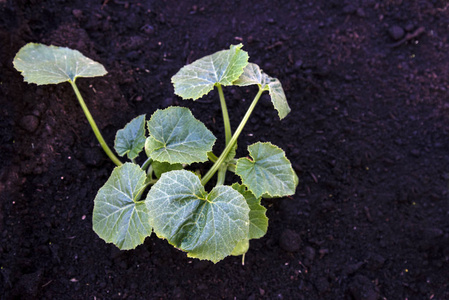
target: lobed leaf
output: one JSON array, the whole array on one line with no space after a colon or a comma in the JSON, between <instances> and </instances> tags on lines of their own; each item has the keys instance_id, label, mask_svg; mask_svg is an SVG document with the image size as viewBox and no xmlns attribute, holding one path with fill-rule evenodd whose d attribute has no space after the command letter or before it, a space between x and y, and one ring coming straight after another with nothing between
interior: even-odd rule
<instances>
[{"instance_id":1,"label":"lobed leaf","mask_svg":"<svg viewBox=\"0 0 449 300\"><path fill-rule=\"evenodd\" d=\"M145 145L146 154L155 161L163 162L167 162L171 164L179 163L184 164L190 164L196 162L203 162L208 160L207 153L211 151L216 139L214 135L207 129L205 125L194 117L188 108L178 107L170 107L163 110L157 110L147 123L150 135L147 139Z\"/></svg>"},{"instance_id":2,"label":"lobed leaf","mask_svg":"<svg viewBox=\"0 0 449 300\"><path fill-rule=\"evenodd\" d=\"M144 202L138 201L142 191L145 187L146 174L138 165L130 163L126 163L121 166L114 169L109 179L98 192L94 200L93 221L93 230L104 240L108 243L112 243L122 250L128 250L136 247L144 242L145 238L151 235L152 229L149 220L147 209Z\"/></svg>"},{"instance_id":3,"label":"lobed leaf","mask_svg":"<svg viewBox=\"0 0 449 300\"><path fill-rule=\"evenodd\" d=\"M240 86L245 86L257 84L264 90L268 90L274 107L278 112L280 119L283 119L291 110L288 104L282 85L278 79L269 76L263 72L257 64L252 63L248 63L244 70L242 74L233 84Z\"/></svg>"},{"instance_id":4,"label":"lobed leaf","mask_svg":"<svg viewBox=\"0 0 449 300\"><path fill-rule=\"evenodd\" d=\"M294 194L297 181L295 177L296 175L291 165L290 161L286 158L283 150L269 143L264 143L258 142L248 147L248 151L253 159L243 158L238 159L236 167L236 174L240 176L244 185L258 198L267 193L270 197L280 197Z\"/></svg>"},{"instance_id":5,"label":"lobed leaf","mask_svg":"<svg viewBox=\"0 0 449 300\"><path fill-rule=\"evenodd\" d=\"M249 208L244 198L239 192L228 186L217 186L208 194L205 190L199 178L191 172L182 170L164 173L148 194L145 202L148 210L150 221L154 228L155 233L161 238L167 239L169 243L182 250L187 252L189 257L211 260L215 263L230 255L239 241L247 238L249 229Z\"/></svg>"},{"instance_id":6,"label":"lobed leaf","mask_svg":"<svg viewBox=\"0 0 449 300\"><path fill-rule=\"evenodd\" d=\"M140 115L131 121L122 129L117 132L114 147L119 156L123 156L127 153L128 158L132 159L136 158L143 149L146 140L145 133L145 115Z\"/></svg>"},{"instance_id":7,"label":"lobed leaf","mask_svg":"<svg viewBox=\"0 0 449 300\"><path fill-rule=\"evenodd\" d=\"M30 83L34 83L38 85L51 84L56 84L68 81L74 82L78 77L93 77L106 75L108 73L101 64L86 57L78 51L63 47L49 46L41 44L29 43L21 48L13 60L14 67L21 72L26 82Z\"/></svg>"},{"instance_id":8,"label":"lobed leaf","mask_svg":"<svg viewBox=\"0 0 449 300\"><path fill-rule=\"evenodd\" d=\"M247 65L249 56L246 51L241 50L243 44L231 45L229 50L223 50L204 57L180 69L171 79L175 90L175 94L185 99L191 99L195 100L210 92L216 83L226 86L231 85L243 73L243 68Z\"/></svg>"}]
</instances>

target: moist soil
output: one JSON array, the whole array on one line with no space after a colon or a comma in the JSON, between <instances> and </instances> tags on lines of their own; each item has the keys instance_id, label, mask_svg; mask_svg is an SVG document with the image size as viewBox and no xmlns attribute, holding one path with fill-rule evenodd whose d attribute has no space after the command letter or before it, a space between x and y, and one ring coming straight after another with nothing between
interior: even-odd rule
<instances>
[{"instance_id":1,"label":"moist soil","mask_svg":"<svg viewBox=\"0 0 449 300\"><path fill-rule=\"evenodd\" d=\"M449 212L448 195L449 173L449 8L447 1L429 0L412 1L394 0L241 1L237 0L208 1L58 0L0 0L0 111L0 183L0 299L409 299L449 299ZM270 141L284 149L299 177L299 185L293 197L264 200L270 222L266 237L252 241L243 266L240 257L229 257L216 264L191 258L153 235L133 251L119 251L113 244L107 244L92 231L93 200L114 167L99 147L69 84L39 86L26 84L11 64L16 52L29 41L74 48L104 65L109 73L103 77L77 80L92 113L109 144L113 144L115 132L136 116L144 113L150 116L156 109L176 105L187 107L222 140L224 136L218 97L216 91L196 102L182 100L174 95L171 78L184 64L241 42L253 61L282 82L292 111L284 120L280 121L267 96L262 98L239 140L239 156L247 156L246 146L257 141ZM255 93L255 89L227 87L225 91L232 124L238 124ZM216 153L224 146L222 141L216 145Z\"/></svg>"}]
</instances>

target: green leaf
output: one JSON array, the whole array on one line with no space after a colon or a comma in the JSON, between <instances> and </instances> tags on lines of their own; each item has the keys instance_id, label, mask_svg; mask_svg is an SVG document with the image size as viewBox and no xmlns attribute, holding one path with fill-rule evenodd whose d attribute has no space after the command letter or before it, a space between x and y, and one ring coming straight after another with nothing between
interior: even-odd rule
<instances>
[{"instance_id":1,"label":"green leaf","mask_svg":"<svg viewBox=\"0 0 449 300\"><path fill-rule=\"evenodd\" d=\"M101 64L86 57L78 51L63 47L49 46L33 43L29 43L21 48L14 59L13 63L15 68L23 74L25 82L34 83L38 85L51 84L57 84L63 82L70 81L74 82L77 77L93 77L106 75L108 73Z\"/></svg>"},{"instance_id":2,"label":"green leaf","mask_svg":"<svg viewBox=\"0 0 449 300\"><path fill-rule=\"evenodd\" d=\"M184 99L191 99L195 100L210 92L217 82L224 86L232 85L235 80L239 78L248 62L248 53L240 49L244 46L240 44L238 45L231 45L229 50L223 50L202 58L182 68L172 77L172 81L176 94Z\"/></svg>"},{"instance_id":3,"label":"green leaf","mask_svg":"<svg viewBox=\"0 0 449 300\"><path fill-rule=\"evenodd\" d=\"M243 196L232 188L228 186L217 186L208 194L203 187L199 178L190 171L181 170L164 173L150 191L145 202L149 213L150 221L154 228L155 233L161 238L167 239L169 243L182 250L188 252L189 257L211 260L215 263L230 255L239 241L247 238L249 227L249 208Z\"/></svg>"},{"instance_id":4,"label":"green leaf","mask_svg":"<svg viewBox=\"0 0 449 300\"><path fill-rule=\"evenodd\" d=\"M268 90L273 104L275 108L278 112L280 119L283 119L291 110L288 104L282 85L278 79L269 76L263 72L257 64L252 63L248 63L248 65L244 68L244 72L242 74L234 83L235 85L242 86L252 85L256 84L260 86L263 90Z\"/></svg>"},{"instance_id":5,"label":"green leaf","mask_svg":"<svg viewBox=\"0 0 449 300\"><path fill-rule=\"evenodd\" d=\"M246 187L237 183L233 183L232 188L234 189L244 196L250 209L249 216L249 220L250 222L248 239L257 239L262 237L266 234L268 226L268 219L266 216L266 208L260 204L262 198L256 198L253 193L247 190Z\"/></svg>"},{"instance_id":6,"label":"green leaf","mask_svg":"<svg viewBox=\"0 0 449 300\"><path fill-rule=\"evenodd\" d=\"M143 149L146 140L145 133L145 115L140 115L131 121L122 129L117 132L114 147L119 156L123 156L127 153L128 158L132 159L136 158Z\"/></svg>"},{"instance_id":7,"label":"green leaf","mask_svg":"<svg viewBox=\"0 0 449 300\"><path fill-rule=\"evenodd\" d=\"M248 239L244 239L244 240L239 241L233 250L231 254L231 255L236 256L244 255L249 249L249 241Z\"/></svg>"},{"instance_id":8,"label":"green leaf","mask_svg":"<svg viewBox=\"0 0 449 300\"><path fill-rule=\"evenodd\" d=\"M269 143L264 143L258 142L248 147L248 151L253 159L243 158L238 159L236 167L236 174L240 176L244 185L259 199L265 193L272 197L280 197L294 194L296 187L295 173L292 168L290 161L286 158L283 150Z\"/></svg>"},{"instance_id":9,"label":"green leaf","mask_svg":"<svg viewBox=\"0 0 449 300\"><path fill-rule=\"evenodd\" d=\"M214 135L207 129L205 125L194 117L188 108L178 107L170 107L163 110L157 110L147 123L150 135L147 139L145 145L146 154L155 161L166 162L173 164L177 163L188 164L207 161L207 152L211 151L216 139Z\"/></svg>"},{"instance_id":10,"label":"green leaf","mask_svg":"<svg viewBox=\"0 0 449 300\"><path fill-rule=\"evenodd\" d=\"M145 238L151 235L152 229L149 219L145 203L139 199L145 186L146 173L137 165L130 163L126 163L121 166L114 169L110 177L103 187L99 191L94 201L93 220L93 230L104 240L109 243L112 243L122 250L132 249L143 243Z\"/></svg>"},{"instance_id":11,"label":"green leaf","mask_svg":"<svg viewBox=\"0 0 449 300\"><path fill-rule=\"evenodd\" d=\"M153 170L156 177L159 178L164 173L175 170L182 170L183 168L182 164L170 164L166 162L162 162L154 161L152 164Z\"/></svg>"}]
</instances>

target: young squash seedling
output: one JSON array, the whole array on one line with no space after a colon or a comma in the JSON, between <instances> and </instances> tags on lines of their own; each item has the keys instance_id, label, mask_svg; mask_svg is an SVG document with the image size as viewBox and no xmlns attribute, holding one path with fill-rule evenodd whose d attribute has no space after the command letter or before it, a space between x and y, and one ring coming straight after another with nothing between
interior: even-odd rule
<instances>
[{"instance_id":1,"label":"young squash seedling","mask_svg":"<svg viewBox=\"0 0 449 300\"><path fill-rule=\"evenodd\" d=\"M145 115L138 116L117 132L114 148L119 156L127 156L130 161L122 164L105 143L75 83L76 78L101 76L107 73L102 65L83 56L80 52L66 48L29 43L20 50L14 60L14 67L21 72L26 82L38 84L56 84L69 81L96 136L107 155L117 166L95 197L93 215L93 230L104 240L123 250L133 249L142 243L154 231L159 238L165 239L175 247L186 252L189 257L209 260L215 263L230 255L244 255L249 249L249 240L260 238L265 235L268 225L266 210L260 203L263 197L282 197L294 194L298 179L283 150L270 143L257 142L248 147L249 157L236 158L237 140L262 94L267 91L280 118L284 118L290 111L282 86L278 79L268 76L256 64L248 62L248 55L239 44L200 59L180 69L172 78L176 95L184 99L197 100L217 88L223 116L225 136L225 148L218 157L212 151L216 138L206 126L194 117L188 108L174 106L154 112L148 121ZM223 86L243 86L257 85L259 89L238 127L232 132L223 90ZM208 172L202 176L186 169L192 163L208 162L213 163ZM226 174L229 170L241 177L241 182L225 185ZM209 193L205 186L217 174L216 184ZM146 159L141 166L134 161L141 153L145 153Z\"/></svg>"}]
</instances>

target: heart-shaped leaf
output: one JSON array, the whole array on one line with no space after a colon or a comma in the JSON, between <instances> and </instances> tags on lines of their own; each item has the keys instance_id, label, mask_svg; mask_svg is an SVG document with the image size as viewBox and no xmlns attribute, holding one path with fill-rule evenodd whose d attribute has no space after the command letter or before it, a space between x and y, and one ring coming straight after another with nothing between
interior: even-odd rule
<instances>
[{"instance_id":1,"label":"heart-shaped leaf","mask_svg":"<svg viewBox=\"0 0 449 300\"><path fill-rule=\"evenodd\" d=\"M236 174L240 176L244 185L258 198L267 193L270 197L280 197L294 194L296 187L295 173L289 160L287 159L283 150L269 143L264 143L258 142L248 147L248 151L253 159L243 158L238 159L236 167Z\"/></svg>"},{"instance_id":2,"label":"heart-shaped leaf","mask_svg":"<svg viewBox=\"0 0 449 300\"><path fill-rule=\"evenodd\" d=\"M22 72L25 82L34 83L38 85L51 84L57 84L63 82L70 81L75 82L77 77L93 77L106 75L108 73L101 64L86 57L78 51L63 47L49 46L41 44L29 43L20 49L13 61L14 66L18 71Z\"/></svg>"},{"instance_id":3,"label":"heart-shaped leaf","mask_svg":"<svg viewBox=\"0 0 449 300\"><path fill-rule=\"evenodd\" d=\"M93 220L93 230L106 242L115 244L119 249L124 250L132 249L143 243L145 238L151 235L152 229L150 224L146 207L144 201L139 201L142 191L145 187L146 174L138 165L130 163L126 163L121 166L114 169L109 179L99 191L94 201Z\"/></svg>"},{"instance_id":4,"label":"heart-shaped leaf","mask_svg":"<svg viewBox=\"0 0 449 300\"><path fill-rule=\"evenodd\" d=\"M194 117L188 108L178 107L170 107L163 110L157 110L147 123L150 135L147 139L145 145L146 154L154 160L161 162L188 164L207 161L207 153L211 151L216 139L214 135L207 129L205 125Z\"/></svg>"},{"instance_id":5,"label":"heart-shaped leaf","mask_svg":"<svg viewBox=\"0 0 449 300\"><path fill-rule=\"evenodd\" d=\"M143 149L146 140L145 133L145 115L142 115L135 118L131 121L122 129L117 132L114 147L118 154L118 155L123 156L127 153L128 158L132 159L136 158Z\"/></svg>"},{"instance_id":6,"label":"heart-shaped leaf","mask_svg":"<svg viewBox=\"0 0 449 300\"><path fill-rule=\"evenodd\" d=\"M249 209L245 199L240 193L228 186L217 186L208 194L203 187L199 178L190 171L181 170L164 173L148 194L146 201L149 216L155 232L159 237L167 239L169 243L182 250L187 251L189 257L211 260L215 263L230 255L239 241L247 238L249 227Z\"/></svg>"},{"instance_id":7,"label":"heart-shaped leaf","mask_svg":"<svg viewBox=\"0 0 449 300\"><path fill-rule=\"evenodd\" d=\"M184 99L191 99L195 100L210 92L217 82L223 86L232 85L235 80L239 78L248 62L248 53L240 49L244 46L240 44L231 46L229 50L223 50L202 58L182 68L172 77L172 81L176 94Z\"/></svg>"},{"instance_id":8,"label":"heart-shaped leaf","mask_svg":"<svg viewBox=\"0 0 449 300\"><path fill-rule=\"evenodd\" d=\"M257 64L252 63L248 63L248 65L244 68L244 72L242 74L234 83L235 85L242 86L252 85L256 84L260 86L263 90L268 90L273 104L275 108L278 112L280 119L283 119L291 110L287 102L285 94L282 85L278 79L269 76L263 72Z\"/></svg>"}]
</instances>

